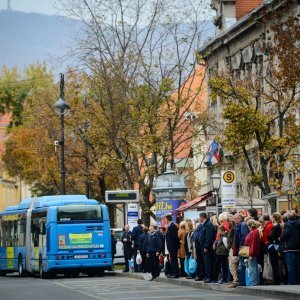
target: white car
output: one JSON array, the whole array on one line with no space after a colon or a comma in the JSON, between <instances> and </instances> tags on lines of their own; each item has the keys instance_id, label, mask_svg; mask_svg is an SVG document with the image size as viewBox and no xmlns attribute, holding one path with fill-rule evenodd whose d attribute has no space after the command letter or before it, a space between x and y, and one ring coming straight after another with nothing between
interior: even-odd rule
<instances>
[{"instance_id":1,"label":"white car","mask_svg":"<svg viewBox=\"0 0 300 300\"><path fill-rule=\"evenodd\" d=\"M113 229L115 233L115 237L117 241L116 248L116 253L114 259L114 264L123 264L125 263L123 249L123 243L121 242L121 238L123 233L123 229L121 228L113 228L112 231Z\"/></svg>"}]
</instances>

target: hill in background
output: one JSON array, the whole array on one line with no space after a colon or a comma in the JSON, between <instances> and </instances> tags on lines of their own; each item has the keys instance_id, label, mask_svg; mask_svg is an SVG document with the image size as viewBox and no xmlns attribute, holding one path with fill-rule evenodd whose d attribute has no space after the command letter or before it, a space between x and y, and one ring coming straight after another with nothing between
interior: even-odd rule
<instances>
[{"instance_id":1,"label":"hill in background","mask_svg":"<svg viewBox=\"0 0 300 300\"><path fill-rule=\"evenodd\" d=\"M49 62L55 67L56 59L67 54L73 41L73 38L80 27L80 22L78 21L58 16L51 16L34 13L25 13L13 11L0 10L0 67L4 65L10 67L17 66L21 69L27 65L36 62L41 62L45 61ZM60 68L64 66L60 64Z\"/></svg>"}]
</instances>

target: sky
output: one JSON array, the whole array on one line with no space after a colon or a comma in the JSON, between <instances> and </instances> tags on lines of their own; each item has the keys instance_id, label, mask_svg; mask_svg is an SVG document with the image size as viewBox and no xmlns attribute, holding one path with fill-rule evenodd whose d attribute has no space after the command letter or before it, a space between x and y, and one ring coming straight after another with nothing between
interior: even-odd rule
<instances>
[{"instance_id":1,"label":"sky","mask_svg":"<svg viewBox=\"0 0 300 300\"><path fill-rule=\"evenodd\" d=\"M24 12L30 12L46 14L52 15L57 13L53 5L55 2L55 0L10 0L11 5L11 9L14 10ZM6 9L8 0L0 0L0 9Z\"/></svg>"}]
</instances>

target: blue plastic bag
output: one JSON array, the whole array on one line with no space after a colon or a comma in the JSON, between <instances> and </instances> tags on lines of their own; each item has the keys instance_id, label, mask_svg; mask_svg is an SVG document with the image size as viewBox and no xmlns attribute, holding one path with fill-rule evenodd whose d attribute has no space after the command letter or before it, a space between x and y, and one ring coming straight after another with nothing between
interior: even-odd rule
<instances>
[{"instance_id":1,"label":"blue plastic bag","mask_svg":"<svg viewBox=\"0 0 300 300\"><path fill-rule=\"evenodd\" d=\"M249 274L249 268L246 268L245 271L245 280L246 286L251 286L251 284Z\"/></svg>"},{"instance_id":2,"label":"blue plastic bag","mask_svg":"<svg viewBox=\"0 0 300 300\"><path fill-rule=\"evenodd\" d=\"M190 258L189 261L189 274L193 274L196 273L197 263L195 259L194 258Z\"/></svg>"},{"instance_id":3,"label":"blue plastic bag","mask_svg":"<svg viewBox=\"0 0 300 300\"><path fill-rule=\"evenodd\" d=\"M186 274L190 274L189 271L189 260L186 258L185 257L184 264L184 270Z\"/></svg>"}]
</instances>

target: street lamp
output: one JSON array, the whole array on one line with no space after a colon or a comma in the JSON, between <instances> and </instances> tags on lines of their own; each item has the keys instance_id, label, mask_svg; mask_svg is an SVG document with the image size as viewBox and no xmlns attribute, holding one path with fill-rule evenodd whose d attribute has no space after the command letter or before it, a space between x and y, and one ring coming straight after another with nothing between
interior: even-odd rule
<instances>
[{"instance_id":1,"label":"street lamp","mask_svg":"<svg viewBox=\"0 0 300 300\"><path fill-rule=\"evenodd\" d=\"M64 157L64 117L70 108L70 105L66 102L64 100L64 76L65 75L61 74L60 85L60 97L54 106L56 112L60 115L61 127L61 138L60 142L61 150L61 195L65 195L65 176Z\"/></svg>"},{"instance_id":2,"label":"street lamp","mask_svg":"<svg viewBox=\"0 0 300 300\"><path fill-rule=\"evenodd\" d=\"M217 216L218 214L218 207L219 197L219 193L218 195L219 191L221 182L221 175L215 171L212 175L211 177L212 181L213 188L215 191L216 198L216 202Z\"/></svg>"}]
</instances>

